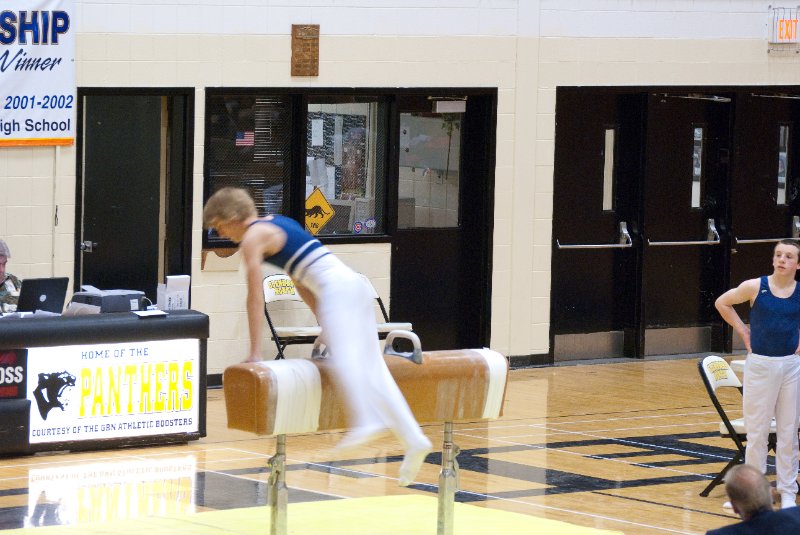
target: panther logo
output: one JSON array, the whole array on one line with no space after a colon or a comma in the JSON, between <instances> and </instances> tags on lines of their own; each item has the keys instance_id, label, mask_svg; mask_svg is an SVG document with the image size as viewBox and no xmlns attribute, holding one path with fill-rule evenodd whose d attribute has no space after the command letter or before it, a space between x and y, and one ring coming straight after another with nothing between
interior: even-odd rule
<instances>
[{"instance_id":1,"label":"panther logo","mask_svg":"<svg viewBox=\"0 0 800 535\"><path fill-rule=\"evenodd\" d=\"M305 210L305 217L311 217L315 218L322 217L329 215L329 212L325 212L321 206L317 205Z\"/></svg>"},{"instance_id":2,"label":"panther logo","mask_svg":"<svg viewBox=\"0 0 800 535\"><path fill-rule=\"evenodd\" d=\"M74 387L76 383L76 378L65 371L64 372L42 373L38 373L38 384L33 393L41 416L45 421L51 410L57 407L64 411L64 405L61 400L64 390L69 387Z\"/></svg>"}]
</instances>

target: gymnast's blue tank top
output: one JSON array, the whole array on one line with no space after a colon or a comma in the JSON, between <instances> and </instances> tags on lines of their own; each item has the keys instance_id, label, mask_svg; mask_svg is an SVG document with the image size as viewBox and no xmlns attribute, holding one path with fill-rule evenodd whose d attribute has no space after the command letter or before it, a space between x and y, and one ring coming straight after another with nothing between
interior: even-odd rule
<instances>
[{"instance_id":1,"label":"gymnast's blue tank top","mask_svg":"<svg viewBox=\"0 0 800 535\"><path fill-rule=\"evenodd\" d=\"M259 219L250 224L263 223L269 223L277 226L283 230L287 236L286 244L279 252L269 257L265 256L264 261L283 269L288 275L296 280L300 280L306 268L320 258L331 252L309 233L302 228L300 224L291 218L280 215L273 215L271 219Z\"/></svg>"},{"instance_id":2,"label":"gymnast's blue tank top","mask_svg":"<svg viewBox=\"0 0 800 535\"><path fill-rule=\"evenodd\" d=\"M797 350L800 337L800 284L797 284L792 295L786 298L775 297L770 290L767 276L761 276L760 281L760 288L750 313L751 345L753 353L768 356L784 356L793 354Z\"/></svg>"}]
</instances>

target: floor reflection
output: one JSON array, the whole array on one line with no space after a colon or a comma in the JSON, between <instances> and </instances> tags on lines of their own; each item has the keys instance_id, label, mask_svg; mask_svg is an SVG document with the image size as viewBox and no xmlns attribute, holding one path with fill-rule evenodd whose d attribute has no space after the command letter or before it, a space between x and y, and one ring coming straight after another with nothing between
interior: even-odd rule
<instances>
[{"instance_id":1,"label":"floor reflection","mask_svg":"<svg viewBox=\"0 0 800 535\"><path fill-rule=\"evenodd\" d=\"M694 534L735 522L737 518L722 509L724 488L717 488L708 499L698 495L731 454L730 441L719 436L719 422L700 382L694 360L529 369L512 372L503 416L499 421L456 424L453 436L459 450L459 485L455 500L477 507L557 520L577 525L618 530L630 535L665 533ZM0 456L0 530L57 525L79 526L97 522L113 522L127 526L147 517L191 518L194 514L267 505L268 460L275 452L275 437L262 437L226 428L226 413L221 391L208 391L208 436L196 441L168 445ZM442 427L434 425L423 427L437 448L429 455L414 486L398 488L396 475L403 453L395 436L384 437L353 452L339 454L333 448L341 435L326 433L288 436L286 476L290 507L304 502L402 496L435 497L440 472Z\"/></svg>"},{"instance_id":2,"label":"floor reflection","mask_svg":"<svg viewBox=\"0 0 800 535\"><path fill-rule=\"evenodd\" d=\"M29 506L21 527L123 520L142 517L192 513L196 511L196 500L197 462L194 455L138 460L124 460L30 469L28 487Z\"/></svg>"}]
</instances>

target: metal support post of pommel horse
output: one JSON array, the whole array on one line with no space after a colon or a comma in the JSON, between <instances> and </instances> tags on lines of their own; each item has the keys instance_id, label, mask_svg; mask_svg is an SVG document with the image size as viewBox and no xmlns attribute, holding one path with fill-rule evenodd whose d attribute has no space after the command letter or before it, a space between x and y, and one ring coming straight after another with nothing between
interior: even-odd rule
<instances>
[{"instance_id":1,"label":"metal support post of pommel horse","mask_svg":"<svg viewBox=\"0 0 800 535\"><path fill-rule=\"evenodd\" d=\"M269 459L268 464L271 470L268 482L268 496L267 501L270 508L270 535L287 535L287 516L288 490L285 479L285 464L286 460L285 447L286 435L277 435L276 452L274 456Z\"/></svg>"},{"instance_id":2,"label":"metal support post of pommel horse","mask_svg":"<svg viewBox=\"0 0 800 535\"><path fill-rule=\"evenodd\" d=\"M439 477L437 524L437 535L453 535L455 494L458 487L458 464L456 458L459 452L458 448L453 442L453 422L445 422L442 455L442 467Z\"/></svg>"}]
</instances>

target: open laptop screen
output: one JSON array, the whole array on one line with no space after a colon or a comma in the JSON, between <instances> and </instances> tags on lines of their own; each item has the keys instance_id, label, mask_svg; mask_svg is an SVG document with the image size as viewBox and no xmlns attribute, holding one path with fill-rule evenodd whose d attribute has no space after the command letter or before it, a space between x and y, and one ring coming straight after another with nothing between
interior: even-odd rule
<instances>
[{"instance_id":1,"label":"open laptop screen","mask_svg":"<svg viewBox=\"0 0 800 535\"><path fill-rule=\"evenodd\" d=\"M37 310L42 310L57 313L62 313L69 281L69 277L58 277L56 278L33 278L23 279L18 300L17 309L18 312L33 312Z\"/></svg>"}]
</instances>

